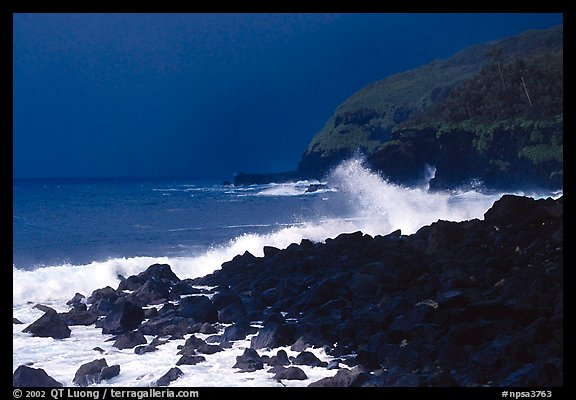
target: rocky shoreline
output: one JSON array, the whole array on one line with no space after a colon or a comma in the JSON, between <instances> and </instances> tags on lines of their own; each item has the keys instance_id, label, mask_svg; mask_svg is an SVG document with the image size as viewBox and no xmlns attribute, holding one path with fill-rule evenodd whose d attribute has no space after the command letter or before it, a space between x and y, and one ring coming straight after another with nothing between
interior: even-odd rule
<instances>
[{"instance_id":1,"label":"rocky shoreline","mask_svg":"<svg viewBox=\"0 0 576 400\"><path fill-rule=\"evenodd\" d=\"M276 381L309 379L299 365L333 370L333 376L310 382L308 386L537 386L563 386L563 198L538 200L505 194L481 219L459 222L438 221L406 237L399 231L375 238L360 232L343 234L319 244L306 240L282 250L265 246L263 258L246 252L223 264L221 269L201 278L180 280L166 264L154 264L142 273L122 279L118 287L97 289L87 297L79 293L67 303L71 310L61 314L47 306L37 305L46 314L23 330L33 335L67 340L72 324L100 327L103 334L113 335L114 348L131 350L143 357L172 339L186 340L178 350L179 361L154 383L165 387L184 374L177 366L204 363L207 356L228 349L234 341L251 338L250 345L231 367L245 373L266 369ZM121 365L108 365L103 357L79 367L72 382L79 386L93 385L121 374ZM22 365L14 371L13 386L62 386L47 371ZM299 355L289 358L284 350L278 350L274 356L261 356L261 350L288 346ZM321 347L335 359L329 363L321 361L309 349ZM204 341L195 334L210 334ZM145 338L149 335L156 337L149 344Z\"/></svg>"}]
</instances>

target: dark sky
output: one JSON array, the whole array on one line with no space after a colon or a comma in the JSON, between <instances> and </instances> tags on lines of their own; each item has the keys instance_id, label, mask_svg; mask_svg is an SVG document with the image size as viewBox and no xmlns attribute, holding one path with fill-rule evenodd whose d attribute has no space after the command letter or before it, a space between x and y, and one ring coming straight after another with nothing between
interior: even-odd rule
<instances>
[{"instance_id":1,"label":"dark sky","mask_svg":"<svg viewBox=\"0 0 576 400\"><path fill-rule=\"evenodd\" d=\"M213 177L230 179L235 172L275 172L294 169L311 138L325 123L339 104L366 84L437 59L447 58L465 47L515 34L530 29L546 28L562 22L562 14L14 14L14 141L13 158L15 178L73 177Z\"/></svg>"}]
</instances>

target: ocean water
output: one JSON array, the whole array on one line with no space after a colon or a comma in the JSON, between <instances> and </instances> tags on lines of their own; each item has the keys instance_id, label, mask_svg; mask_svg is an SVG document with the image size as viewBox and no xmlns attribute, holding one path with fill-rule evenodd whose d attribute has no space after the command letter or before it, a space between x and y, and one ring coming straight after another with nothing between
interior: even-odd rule
<instances>
[{"instance_id":1,"label":"ocean water","mask_svg":"<svg viewBox=\"0 0 576 400\"><path fill-rule=\"evenodd\" d=\"M181 279L202 276L220 268L221 264L246 251L262 257L264 245L284 248L303 239L321 241L344 232L362 231L371 235L386 234L400 228L405 235L439 219L458 221L481 217L503 193L485 194L472 190L449 193L427 193L427 182L434 170L417 187L407 188L393 185L363 167L361 160L348 160L335 169L325 180L326 187L311 193L306 190L317 181L240 187L224 186L218 181L158 180L14 181L13 214L13 315L25 324L13 326L13 371L22 363L45 369L52 377L66 385L71 385L75 371L84 363L104 357L109 365L121 364L121 375L100 384L115 386L148 386L173 367L178 359L176 347L185 341L171 341L152 354L135 355L132 349L118 350L105 340L111 337L92 327L74 326L69 339L34 338L20 330L44 314L33 307L37 302L48 305L59 311L67 311L66 301L79 292L87 296L95 289L107 286L117 287L120 275L126 277L141 272L153 263L168 263ZM249 339L236 342L232 349L206 356L207 362L192 366L179 366L186 374L171 385L177 386L281 386L265 370L247 374L231 368L236 358L249 344ZM302 386L335 373L322 368L302 367L310 378L305 381L286 381L286 386ZM320 349L313 349L319 358L327 361L331 358ZM541 192L532 197L559 196ZM93 350L97 345L106 351L101 355Z\"/></svg>"}]
</instances>

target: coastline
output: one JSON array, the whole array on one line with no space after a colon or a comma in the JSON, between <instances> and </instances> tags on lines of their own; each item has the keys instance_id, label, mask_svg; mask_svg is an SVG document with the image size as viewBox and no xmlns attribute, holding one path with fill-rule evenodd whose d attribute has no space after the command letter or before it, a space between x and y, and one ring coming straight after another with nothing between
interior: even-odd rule
<instances>
[{"instance_id":1,"label":"coastline","mask_svg":"<svg viewBox=\"0 0 576 400\"><path fill-rule=\"evenodd\" d=\"M278 348L288 348L299 354L273 373L294 373L278 380L288 380L300 371L324 368L328 376L316 380L306 379L302 383L324 386L560 386L563 382L562 336L563 322L562 310L563 198L535 200L506 194L487 211L483 220L456 222L437 221L406 237L397 231L385 236L370 237L359 232L341 235L322 244L304 240L283 250L265 246L263 258L247 253L223 264L221 269L201 278L180 280L167 266L156 266L122 281L118 289L104 288L70 302L68 313L45 312L67 326L97 318L96 325L131 352L140 346L149 346L148 351L162 344L186 340L180 349L199 364L208 363L212 354L224 352L231 343L248 338L255 353L245 354L247 359L237 360L238 370L265 371L278 365ZM330 356L331 369L313 353L311 349ZM121 323L124 313L142 315L130 324ZM136 343L144 335L156 338L156 343Z\"/></svg>"}]
</instances>

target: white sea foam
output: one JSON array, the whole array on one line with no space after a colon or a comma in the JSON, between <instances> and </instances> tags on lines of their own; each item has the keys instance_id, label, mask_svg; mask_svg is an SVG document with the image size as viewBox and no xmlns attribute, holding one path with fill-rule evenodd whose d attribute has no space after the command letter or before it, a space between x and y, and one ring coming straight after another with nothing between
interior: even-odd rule
<instances>
[{"instance_id":1,"label":"white sea foam","mask_svg":"<svg viewBox=\"0 0 576 400\"><path fill-rule=\"evenodd\" d=\"M71 336L65 339L57 340L50 338L33 337L20 331L25 325L13 325L13 371L20 365L33 363L32 368L42 368L52 377L66 386L74 386L72 381L76 371L81 365L99 358L105 358L108 365L118 364L121 368L119 375L109 380L102 381L98 386L146 387L150 386L176 364L179 358L177 346L185 344L184 339L170 341L157 347L157 351L136 356L133 349L120 350L112 346L114 341L108 341L113 335L103 335L100 329L90 326L71 326ZM231 349L205 356L206 361L193 366L189 365L178 366L185 374L170 386L191 387L224 386L283 386L270 378L274 375L265 371L268 368L250 373L243 373L232 367L245 348L250 347L251 334L244 340L234 342ZM334 375L335 371L317 367L299 366L307 375L309 379L302 381L283 381L285 386L306 386L311 382ZM27 324L40 317L43 313L29 305L15 308L15 316ZM333 358L326 355L322 349L308 349L323 361L329 361ZM260 355L275 355L280 348L271 350L257 350ZM289 356L295 356L299 353L283 347ZM105 351L101 354L94 350L96 346ZM146 336L147 342L151 342L154 336ZM210 335L196 334L203 339ZM47 303L57 309L57 304Z\"/></svg>"},{"instance_id":2,"label":"white sea foam","mask_svg":"<svg viewBox=\"0 0 576 400\"><path fill-rule=\"evenodd\" d=\"M460 221L475 218L482 218L484 213L502 194L485 195L475 191L456 193L435 192L431 193L427 191L427 180L423 181L422 186L410 188L400 186L389 183L377 174L366 169L363 165L361 159L352 159L341 164L330 175L329 183L346 194L345 198L358 220L358 228L368 234L384 234L400 228L403 234L412 234L421 227L441 219L453 221ZM433 177L434 168L429 167L427 171L427 178Z\"/></svg>"}]
</instances>

